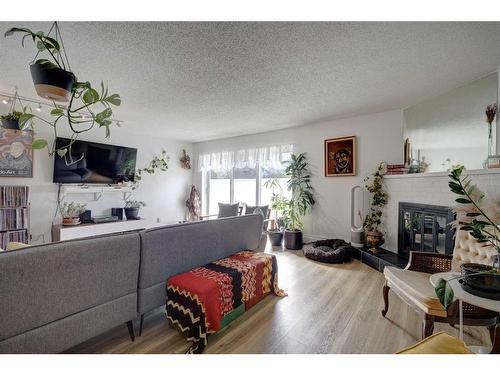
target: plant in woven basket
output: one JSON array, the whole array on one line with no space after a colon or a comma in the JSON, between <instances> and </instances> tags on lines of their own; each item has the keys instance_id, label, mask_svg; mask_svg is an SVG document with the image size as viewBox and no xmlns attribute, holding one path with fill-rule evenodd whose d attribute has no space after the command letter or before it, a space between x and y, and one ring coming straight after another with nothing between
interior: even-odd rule
<instances>
[{"instance_id":1,"label":"plant in woven basket","mask_svg":"<svg viewBox=\"0 0 500 375\"><path fill-rule=\"evenodd\" d=\"M454 279L460 279L467 284L475 283L477 279L486 280L490 288L500 294L500 201L485 201L485 195L472 182L469 176L461 176L464 170L464 166L460 166L453 169L449 175L450 180L448 184L451 191L459 196L454 200L459 204L455 209L457 216L456 225L462 230L466 231L480 243L487 247L497 250L494 262L495 267L486 266L482 264L476 265L472 263L462 264L462 274ZM446 307L453 302L454 294L450 284L445 279L440 279L436 285L435 290L442 304ZM485 291L489 288L485 286Z\"/></svg>"}]
</instances>

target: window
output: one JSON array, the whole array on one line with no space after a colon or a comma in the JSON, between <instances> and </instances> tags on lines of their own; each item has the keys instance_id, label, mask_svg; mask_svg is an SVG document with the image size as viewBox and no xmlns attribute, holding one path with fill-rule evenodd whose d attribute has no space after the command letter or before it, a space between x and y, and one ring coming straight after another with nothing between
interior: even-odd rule
<instances>
[{"instance_id":1,"label":"window","mask_svg":"<svg viewBox=\"0 0 500 375\"><path fill-rule=\"evenodd\" d=\"M255 206L257 201L257 175L258 167L252 168L234 168L233 172L234 180L234 186L233 203L241 202L251 206Z\"/></svg>"},{"instance_id":2,"label":"window","mask_svg":"<svg viewBox=\"0 0 500 375\"><path fill-rule=\"evenodd\" d=\"M271 179L278 179L280 189L275 189L275 193L281 194L286 197L290 197L286 185L287 179L284 175L284 168L281 161L290 159L293 145L280 145L234 151L222 151L199 155L198 169L202 172L202 214L214 215L218 213L218 203L244 203L248 205L266 205L270 204L273 191L264 185Z\"/></svg>"},{"instance_id":3,"label":"window","mask_svg":"<svg viewBox=\"0 0 500 375\"><path fill-rule=\"evenodd\" d=\"M211 176L208 180L208 190L209 194L208 207L204 206L206 211L208 208L208 215L213 215L218 213L218 203L230 203L231 177L231 172L216 172L212 171L207 173Z\"/></svg>"}]
</instances>

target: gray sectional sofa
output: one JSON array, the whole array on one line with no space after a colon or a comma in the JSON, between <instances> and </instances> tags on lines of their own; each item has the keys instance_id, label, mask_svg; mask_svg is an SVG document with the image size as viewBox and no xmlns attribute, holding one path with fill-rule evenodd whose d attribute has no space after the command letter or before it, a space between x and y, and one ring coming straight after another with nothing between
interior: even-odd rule
<instances>
[{"instance_id":1,"label":"gray sectional sofa","mask_svg":"<svg viewBox=\"0 0 500 375\"><path fill-rule=\"evenodd\" d=\"M145 314L165 304L167 279L174 275L230 255L244 249L257 250L261 241L263 217L258 214L168 226L137 232L95 237L77 240L59 242L0 253L0 353L55 353L63 351L126 322L133 340L133 320L141 317L141 329Z\"/></svg>"}]
</instances>

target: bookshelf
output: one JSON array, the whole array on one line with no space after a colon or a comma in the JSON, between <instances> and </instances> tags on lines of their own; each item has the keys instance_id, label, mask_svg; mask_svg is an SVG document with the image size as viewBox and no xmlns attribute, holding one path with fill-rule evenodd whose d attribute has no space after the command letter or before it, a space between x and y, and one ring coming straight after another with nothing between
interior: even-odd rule
<instances>
[{"instance_id":1,"label":"bookshelf","mask_svg":"<svg viewBox=\"0 0 500 375\"><path fill-rule=\"evenodd\" d=\"M29 186L10 186L0 185L0 248L6 249L8 242L17 242L28 243L29 237Z\"/></svg>"}]
</instances>

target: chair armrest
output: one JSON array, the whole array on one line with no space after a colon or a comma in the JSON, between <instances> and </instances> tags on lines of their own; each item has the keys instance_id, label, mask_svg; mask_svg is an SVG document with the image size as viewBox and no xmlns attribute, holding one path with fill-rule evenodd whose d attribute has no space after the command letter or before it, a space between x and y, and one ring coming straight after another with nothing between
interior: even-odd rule
<instances>
[{"instance_id":1,"label":"chair armrest","mask_svg":"<svg viewBox=\"0 0 500 375\"><path fill-rule=\"evenodd\" d=\"M447 255L435 253L421 252L411 251L410 254L409 262L405 269L419 272L423 272L432 274L442 272L450 272L452 267L452 255Z\"/></svg>"}]
</instances>

